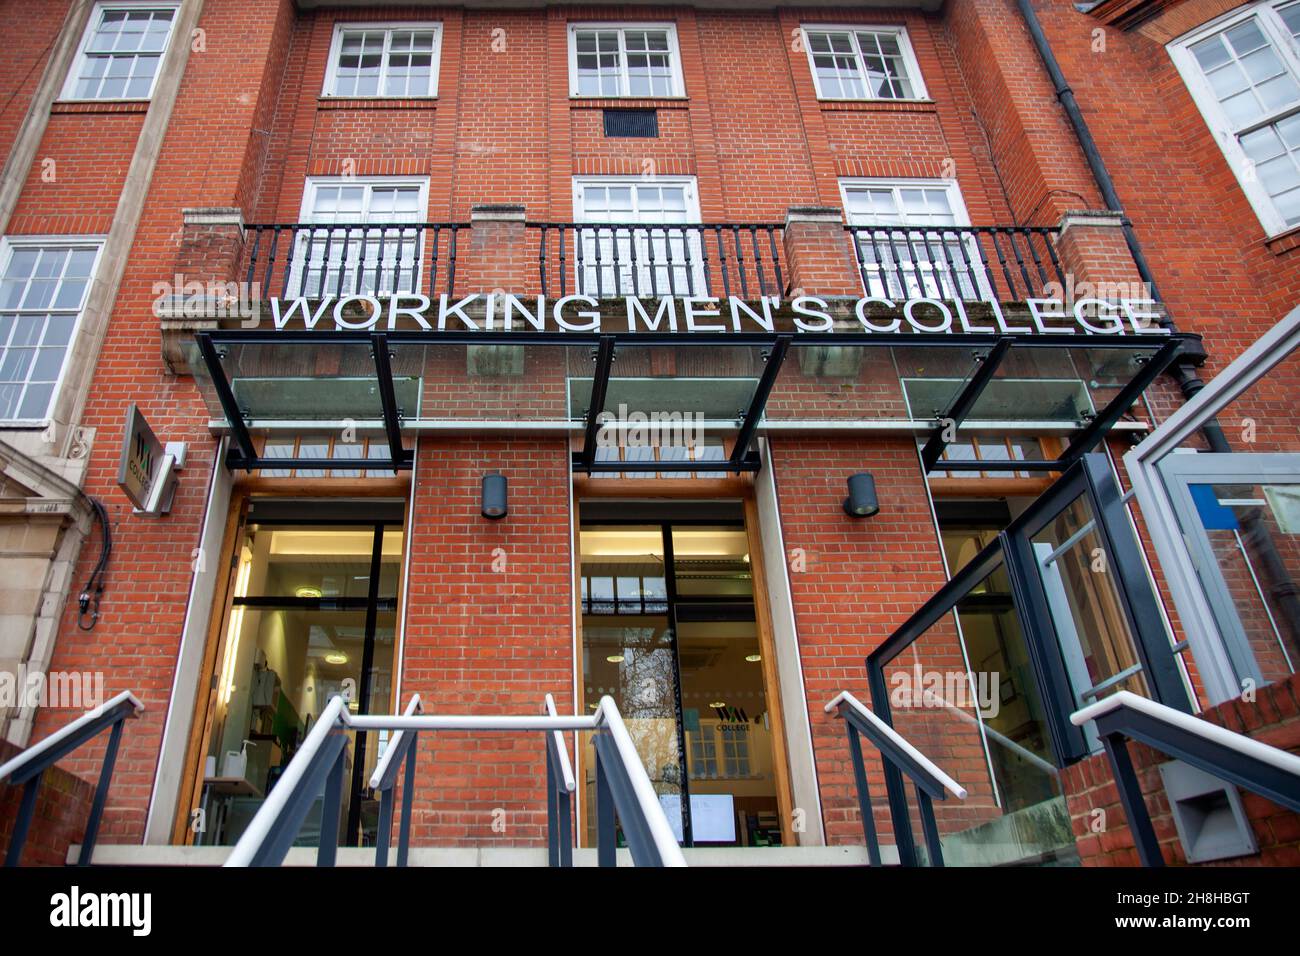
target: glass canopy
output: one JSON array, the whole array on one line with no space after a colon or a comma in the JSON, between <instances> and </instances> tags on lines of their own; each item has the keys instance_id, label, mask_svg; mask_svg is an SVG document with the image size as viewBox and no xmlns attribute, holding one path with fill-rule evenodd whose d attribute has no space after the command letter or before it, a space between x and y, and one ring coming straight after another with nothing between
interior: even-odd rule
<instances>
[{"instance_id":1,"label":"glass canopy","mask_svg":"<svg viewBox=\"0 0 1300 956\"><path fill-rule=\"evenodd\" d=\"M659 463L658 472L753 471L759 466L752 440L761 428L862 429L883 425L931 430L923 455L927 469L933 467L961 426L1072 429L1066 452L1058 460L1006 462L1015 471L1060 471L1097 443L1173 359L1184 337L1044 335L555 333L305 332L231 329L197 332L189 357L211 414L228 422L232 438L231 468L262 467L251 433L268 428L358 427L386 433L390 455L367 458L361 467L390 470L410 467L411 453L402 446L403 431L448 428L549 428L584 434L583 446L573 457L574 470L591 473L627 467L596 452L608 429L626 429L645 422L685 422L705 431L736 436L730 456ZM997 462L978 461L971 470L998 470ZM963 462L945 461L945 470L962 470Z\"/></svg>"}]
</instances>

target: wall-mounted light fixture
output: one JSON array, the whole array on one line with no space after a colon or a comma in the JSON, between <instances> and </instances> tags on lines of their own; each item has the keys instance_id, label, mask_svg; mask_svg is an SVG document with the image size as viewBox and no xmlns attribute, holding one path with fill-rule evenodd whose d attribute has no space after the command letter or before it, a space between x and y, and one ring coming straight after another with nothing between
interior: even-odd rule
<instances>
[{"instance_id":1,"label":"wall-mounted light fixture","mask_svg":"<svg viewBox=\"0 0 1300 956\"><path fill-rule=\"evenodd\" d=\"M844 511L851 517L860 518L872 516L878 513L879 507L873 474L863 472L850 475L847 481L848 489L848 495L843 504Z\"/></svg>"},{"instance_id":2,"label":"wall-mounted light fixture","mask_svg":"<svg viewBox=\"0 0 1300 956\"><path fill-rule=\"evenodd\" d=\"M494 520L503 518L508 514L507 495L507 478L499 472L492 472L485 475L482 480L481 513L483 517Z\"/></svg>"}]
</instances>

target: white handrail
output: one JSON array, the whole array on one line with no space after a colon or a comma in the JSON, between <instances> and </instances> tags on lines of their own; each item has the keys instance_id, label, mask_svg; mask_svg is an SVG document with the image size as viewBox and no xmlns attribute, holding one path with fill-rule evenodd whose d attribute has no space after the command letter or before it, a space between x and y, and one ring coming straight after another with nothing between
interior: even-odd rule
<instances>
[{"instance_id":1,"label":"white handrail","mask_svg":"<svg viewBox=\"0 0 1300 956\"><path fill-rule=\"evenodd\" d=\"M1128 707L1177 728L1291 774L1300 777L1300 757L1283 750L1130 692L1121 690L1072 714L1070 719L1074 725L1079 726L1122 707Z\"/></svg>"},{"instance_id":2,"label":"white handrail","mask_svg":"<svg viewBox=\"0 0 1300 956\"><path fill-rule=\"evenodd\" d=\"M554 742L558 751L562 781L565 788L568 792L576 792L576 782L565 742L561 730L552 731ZM547 692L544 700L545 708L547 715L553 718L558 717L553 696Z\"/></svg>"},{"instance_id":3,"label":"white handrail","mask_svg":"<svg viewBox=\"0 0 1300 956\"><path fill-rule=\"evenodd\" d=\"M370 779L371 788L378 788L387 772L394 755L399 751L401 742L408 731L403 729L398 729L390 739L383 753L376 762L375 769ZM409 716L422 712L421 698L418 693L413 695L402 715Z\"/></svg>"},{"instance_id":4,"label":"white handrail","mask_svg":"<svg viewBox=\"0 0 1300 956\"><path fill-rule=\"evenodd\" d=\"M594 714L565 716L555 713L553 697L546 695L547 714L539 716L431 715L415 712L419 697L415 695L402 715L352 715L343 696L332 698L231 852L224 865L228 867L249 866L280 815L299 786L313 757L318 753L331 732L344 728L365 731L390 729L401 731L468 730L491 731L543 731L557 734L565 787L574 792L576 783L560 731L606 729L614 743L663 865L683 867L687 864L614 700L604 696ZM372 787L382 774L383 765L371 777ZM395 748L391 743L380 764Z\"/></svg>"},{"instance_id":5,"label":"white handrail","mask_svg":"<svg viewBox=\"0 0 1300 956\"><path fill-rule=\"evenodd\" d=\"M136 718L145 708L142 702L131 692L124 691L102 704L87 711L77 718L34 745L26 749L0 766L0 781L4 780L48 751L79 732L83 728L124 702L130 702L133 709L129 717Z\"/></svg>"},{"instance_id":6,"label":"white handrail","mask_svg":"<svg viewBox=\"0 0 1300 956\"><path fill-rule=\"evenodd\" d=\"M539 715L535 716L515 715L500 716L496 715L351 715L345 713L342 721L345 726L355 730L373 731L387 729L406 729L420 731L454 730L503 731L592 730L596 728L595 717L579 715L550 717Z\"/></svg>"},{"instance_id":7,"label":"white handrail","mask_svg":"<svg viewBox=\"0 0 1300 956\"><path fill-rule=\"evenodd\" d=\"M622 761L662 862L665 867L683 867L687 865L661 804L612 697L606 695L601 698L595 716L599 725L608 731Z\"/></svg>"},{"instance_id":8,"label":"white handrail","mask_svg":"<svg viewBox=\"0 0 1300 956\"><path fill-rule=\"evenodd\" d=\"M347 713L347 702L343 696L337 695L330 700L311 729L298 752L289 763L238 841L225 863L226 867L248 867L282 811L300 785L313 757L321 748L328 737L339 729L341 715Z\"/></svg>"},{"instance_id":9,"label":"white handrail","mask_svg":"<svg viewBox=\"0 0 1300 956\"><path fill-rule=\"evenodd\" d=\"M905 753L939 784L959 799L965 799L968 794L967 790L950 777L921 752L914 747L892 727L885 723L850 693L846 691L840 693L823 708L827 714L838 715L840 704L845 704Z\"/></svg>"}]
</instances>

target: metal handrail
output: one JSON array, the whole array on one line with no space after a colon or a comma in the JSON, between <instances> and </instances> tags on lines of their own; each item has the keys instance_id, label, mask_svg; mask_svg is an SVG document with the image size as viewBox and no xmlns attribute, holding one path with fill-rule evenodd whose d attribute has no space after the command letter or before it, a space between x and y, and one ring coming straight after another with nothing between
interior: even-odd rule
<instances>
[{"instance_id":1,"label":"metal handrail","mask_svg":"<svg viewBox=\"0 0 1300 956\"><path fill-rule=\"evenodd\" d=\"M8 780L12 785L24 785L24 790L4 864L8 867L18 866L34 813L37 793L46 770L64 756L80 747L107 727L112 727L78 858L78 865L88 865L91 861L126 718L136 718L145 709L143 703L130 692L122 692L105 703L90 710L0 766L0 781Z\"/></svg>"},{"instance_id":2,"label":"metal handrail","mask_svg":"<svg viewBox=\"0 0 1300 956\"><path fill-rule=\"evenodd\" d=\"M395 786L399 771L404 761L406 769L396 865L401 868L407 865L410 825L413 802L417 731L401 729L395 732L377 761L375 769L370 779L370 786L380 793L380 812L377 830L375 867L386 867L391 830ZM420 696L414 693L403 714L410 715L423 712Z\"/></svg>"},{"instance_id":3,"label":"metal handrail","mask_svg":"<svg viewBox=\"0 0 1300 956\"><path fill-rule=\"evenodd\" d=\"M943 866L943 858L931 799L944 800L949 793L961 801L967 797L967 790L958 783L850 693L845 690L825 705L824 712L844 718L854 772L860 813L871 866L881 865L880 850L859 735L866 736L877 749L887 767L907 776L913 783L931 866ZM891 823L900 852L900 860L906 865L913 865L911 830L905 803L897 806L891 799Z\"/></svg>"},{"instance_id":4,"label":"metal handrail","mask_svg":"<svg viewBox=\"0 0 1300 956\"><path fill-rule=\"evenodd\" d=\"M1296 812L1300 812L1300 757L1123 689L1070 715L1072 724L1080 727L1092 721L1109 759L1122 805L1143 866L1164 866L1163 855L1125 741L1137 740L1210 774L1258 794Z\"/></svg>"},{"instance_id":5,"label":"metal handrail","mask_svg":"<svg viewBox=\"0 0 1300 956\"><path fill-rule=\"evenodd\" d=\"M555 729L546 736L547 762L548 856L549 865L556 867L572 867L571 802L577 785L562 732ZM553 697L549 692L544 699L544 713L551 717L558 717Z\"/></svg>"},{"instance_id":6,"label":"metal handrail","mask_svg":"<svg viewBox=\"0 0 1300 956\"><path fill-rule=\"evenodd\" d=\"M564 750L560 731L593 730L597 761L598 858L601 865L615 865L616 813L635 865L685 866L685 860L613 699L604 696L593 715L557 715L550 700L543 715L434 715L418 713L414 699L401 715L352 715L343 696L332 698L225 862L226 866L280 865L307 815L324 787L324 804L318 841L317 865L334 865L348 731L363 732L389 730L417 732L438 730L498 732L545 731L548 747ZM548 789L571 793L577 787L570 767L556 756L553 761L558 772L548 783ZM407 795L413 788L414 746L402 738L407 770ZM396 756L384 764L380 783L396 778ZM551 816L560 831L568 832L558 813ZM552 858L571 862L571 855L553 851ZM399 846L399 866L405 863L404 848Z\"/></svg>"},{"instance_id":7,"label":"metal handrail","mask_svg":"<svg viewBox=\"0 0 1300 956\"><path fill-rule=\"evenodd\" d=\"M847 225L861 280L870 294L902 299L918 295L943 299L1021 301L1031 298L1062 298L1069 282L1056 245L1062 230L1055 226ZM1045 294L1054 286L1055 294Z\"/></svg>"}]
</instances>

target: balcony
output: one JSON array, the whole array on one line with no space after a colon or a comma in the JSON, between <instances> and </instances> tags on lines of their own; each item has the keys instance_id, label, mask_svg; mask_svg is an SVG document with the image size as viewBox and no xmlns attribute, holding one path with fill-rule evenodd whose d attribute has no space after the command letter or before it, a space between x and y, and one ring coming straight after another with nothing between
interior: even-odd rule
<instances>
[{"instance_id":1,"label":"balcony","mask_svg":"<svg viewBox=\"0 0 1300 956\"><path fill-rule=\"evenodd\" d=\"M1015 303L1034 298L1059 298L1070 285L1070 267L1062 260L1060 228L1016 226L962 227L838 226L838 245L817 270L839 273L833 281L819 283L800 273L797 240L786 223L639 224L518 221L503 230L502 223L251 224L244 229L241 279L263 299L311 298L404 294L442 295L504 289L521 295L619 297L738 297L747 301L798 294L906 299L910 298Z\"/></svg>"}]
</instances>

